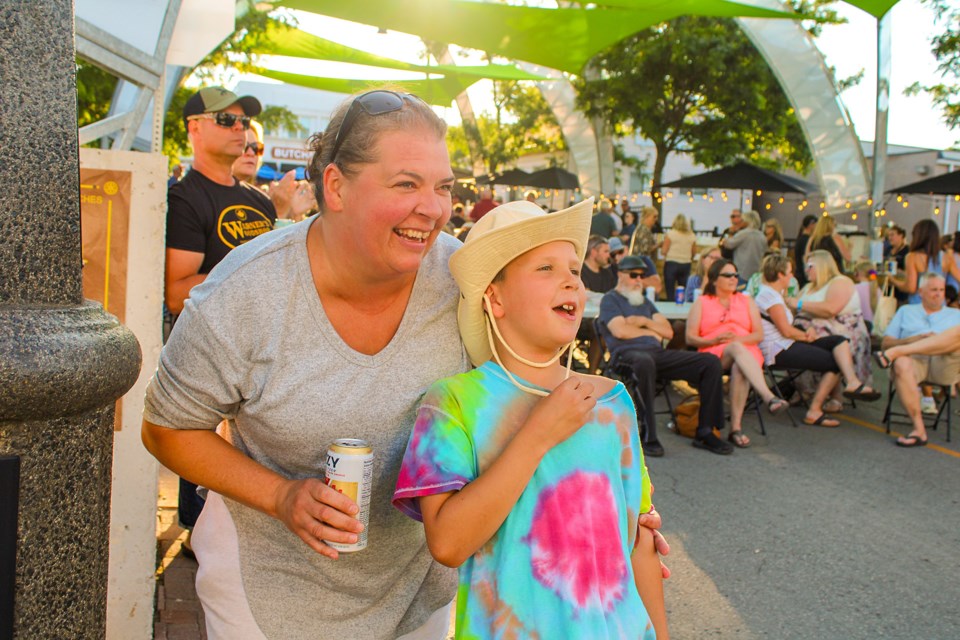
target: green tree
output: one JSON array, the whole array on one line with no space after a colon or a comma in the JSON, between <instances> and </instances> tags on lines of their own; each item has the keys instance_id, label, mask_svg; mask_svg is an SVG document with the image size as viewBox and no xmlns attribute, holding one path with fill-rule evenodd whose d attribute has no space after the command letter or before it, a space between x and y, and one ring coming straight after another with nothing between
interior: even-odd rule
<instances>
[{"instance_id":1,"label":"green tree","mask_svg":"<svg viewBox=\"0 0 960 640\"><path fill-rule=\"evenodd\" d=\"M265 105L261 114L256 118L263 126L265 133L270 134L278 134L285 132L292 136L305 136L310 133L302 124L298 116L294 113L285 107L276 105Z\"/></svg>"},{"instance_id":2,"label":"green tree","mask_svg":"<svg viewBox=\"0 0 960 640\"><path fill-rule=\"evenodd\" d=\"M938 62L938 70L943 81L932 85L922 85L918 82L910 86L905 92L909 95L915 95L922 91L928 93L934 105L943 111L943 121L952 129L960 128L960 8L946 0L923 0L926 4L935 10L936 22L944 24L944 32L931 39L932 51Z\"/></svg>"},{"instance_id":3,"label":"green tree","mask_svg":"<svg viewBox=\"0 0 960 640\"><path fill-rule=\"evenodd\" d=\"M776 165L785 161L802 170L812 161L799 126L784 93L764 61L733 21L696 17L684 17L640 32L598 55L592 62L597 72L597 80L575 80L580 105L590 117L598 116L620 135L636 130L653 143L657 151L651 177L659 185L668 155L675 152L689 152L697 163L711 168L743 157L759 164Z\"/></svg>"},{"instance_id":4,"label":"green tree","mask_svg":"<svg viewBox=\"0 0 960 640\"><path fill-rule=\"evenodd\" d=\"M721 166L741 158L772 168L791 167L804 173L813 161L794 110L766 62L733 20L687 16L636 33L593 58L586 76L574 79L579 105L589 117L599 117L617 137L636 132L653 143L657 152L651 172L654 183L659 185L668 155L675 152L689 153L697 163L708 167ZM823 23L837 20L823 2L808 2L799 7L810 15L811 30Z\"/></svg>"},{"instance_id":5,"label":"green tree","mask_svg":"<svg viewBox=\"0 0 960 640\"><path fill-rule=\"evenodd\" d=\"M536 86L529 82L519 81L493 81L493 111L481 113L477 120L487 170L492 173L506 168L522 155L536 153L554 153L566 149L559 124ZM465 133L462 126L450 127L448 138L451 160L455 163L469 163L469 150Z\"/></svg>"},{"instance_id":6,"label":"green tree","mask_svg":"<svg viewBox=\"0 0 960 640\"><path fill-rule=\"evenodd\" d=\"M110 104L118 79L106 71L77 58L76 65L78 101L78 126L84 126L101 120L107 116Z\"/></svg>"}]
</instances>

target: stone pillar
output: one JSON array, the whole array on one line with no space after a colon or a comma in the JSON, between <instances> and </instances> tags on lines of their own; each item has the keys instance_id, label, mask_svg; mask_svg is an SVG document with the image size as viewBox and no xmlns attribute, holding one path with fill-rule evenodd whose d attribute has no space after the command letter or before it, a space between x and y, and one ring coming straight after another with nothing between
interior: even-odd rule
<instances>
[{"instance_id":1,"label":"stone pillar","mask_svg":"<svg viewBox=\"0 0 960 640\"><path fill-rule=\"evenodd\" d=\"M19 524L17 531L13 633L16 638L103 638L105 622L114 401L134 384L140 367L140 349L135 337L97 304L85 301L82 296L78 150L73 13L71 0L0 0L0 205L0 456L19 457Z\"/></svg>"}]
</instances>

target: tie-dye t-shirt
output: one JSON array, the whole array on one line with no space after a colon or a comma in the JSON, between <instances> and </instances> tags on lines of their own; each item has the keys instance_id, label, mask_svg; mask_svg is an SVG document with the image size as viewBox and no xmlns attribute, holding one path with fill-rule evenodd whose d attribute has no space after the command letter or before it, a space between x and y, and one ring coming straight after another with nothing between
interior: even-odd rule
<instances>
[{"instance_id":1,"label":"tie-dye t-shirt","mask_svg":"<svg viewBox=\"0 0 960 640\"><path fill-rule=\"evenodd\" d=\"M635 410L626 389L620 384L598 400L592 420L546 454L515 506L494 537L460 567L456 619L457 639L519 638L577 638L655 638L651 622L636 589L630 555L635 541L638 514L650 508L649 482L639 443ZM509 381L500 366L491 361L470 372L447 378L433 385L424 398L402 464L392 503L407 515L421 520L418 497L459 490L491 466L540 398L520 390Z\"/></svg>"}]
</instances>

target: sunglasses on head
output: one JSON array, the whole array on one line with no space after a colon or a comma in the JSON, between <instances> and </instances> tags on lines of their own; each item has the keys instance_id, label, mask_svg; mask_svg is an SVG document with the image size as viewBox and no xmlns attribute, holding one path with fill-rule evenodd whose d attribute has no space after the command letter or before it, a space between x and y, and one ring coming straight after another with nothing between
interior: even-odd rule
<instances>
[{"instance_id":1,"label":"sunglasses on head","mask_svg":"<svg viewBox=\"0 0 960 640\"><path fill-rule=\"evenodd\" d=\"M737 272L722 272L718 274L719 277L730 278L735 278L739 277L739 273Z\"/></svg>"},{"instance_id":2,"label":"sunglasses on head","mask_svg":"<svg viewBox=\"0 0 960 640\"><path fill-rule=\"evenodd\" d=\"M251 151L258 156L262 156L264 152L264 145L259 142L250 142L245 145L244 149L244 153Z\"/></svg>"},{"instance_id":3,"label":"sunglasses on head","mask_svg":"<svg viewBox=\"0 0 960 640\"><path fill-rule=\"evenodd\" d=\"M644 272L638 272L633 271L629 272L626 272L626 275L631 279L643 278L644 276Z\"/></svg>"},{"instance_id":4,"label":"sunglasses on head","mask_svg":"<svg viewBox=\"0 0 960 640\"><path fill-rule=\"evenodd\" d=\"M186 120L207 119L211 119L219 126L226 128L233 128L239 119L244 130L250 129L252 117L244 115L242 116L225 112L218 112L213 114L209 113L200 114L189 116Z\"/></svg>"},{"instance_id":5,"label":"sunglasses on head","mask_svg":"<svg viewBox=\"0 0 960 640\"><path fill-rule=\"evenodd\" d=\"M352 102L341 122L334 140L333 150L330 156L330 162L334 161L344 139L348 136L361 111L371 116L377 116L401 110L405 101L421 100L411 94L402 94L387 90L375 90L357 96Z\"/></svg>"}]
</instances>

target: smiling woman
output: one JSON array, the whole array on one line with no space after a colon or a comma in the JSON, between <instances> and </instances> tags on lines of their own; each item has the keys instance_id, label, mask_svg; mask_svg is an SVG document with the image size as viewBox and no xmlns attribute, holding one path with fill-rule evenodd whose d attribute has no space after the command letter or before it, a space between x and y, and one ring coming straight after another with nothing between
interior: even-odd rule
<instances>
[{"instance_id":1,"label":"smiling woman","mask_svg":"<svg viewBox=\"0 0 960 640\"><path fill-rule=\"evenodd\" d=\"M446 263L459 242L440 232L451 213L450 191L454 182L444 141L446 126L425 103L413 96L381 91L359 95L339 106L327 129L312 138L311 180L322 212L306 222L270 233L233 251L204 284L193 290L148 390L143 435L145 444L164 464L211 491L192 538L199 564L197 592L204 605L209 638L314 637L322 627L324 637L446 638L456 573L435 563L426 547L422 527L391 507L390 498L419 397L433 381L469 368L456 326L457 291ZM327 445L339 438L362 438L373 448L374 472L367 549L342 558L329 543L353 543L361 530L354 501L324 484ZM213 430L225 420L222 438Z\"/></svg>"}]
</instances>

